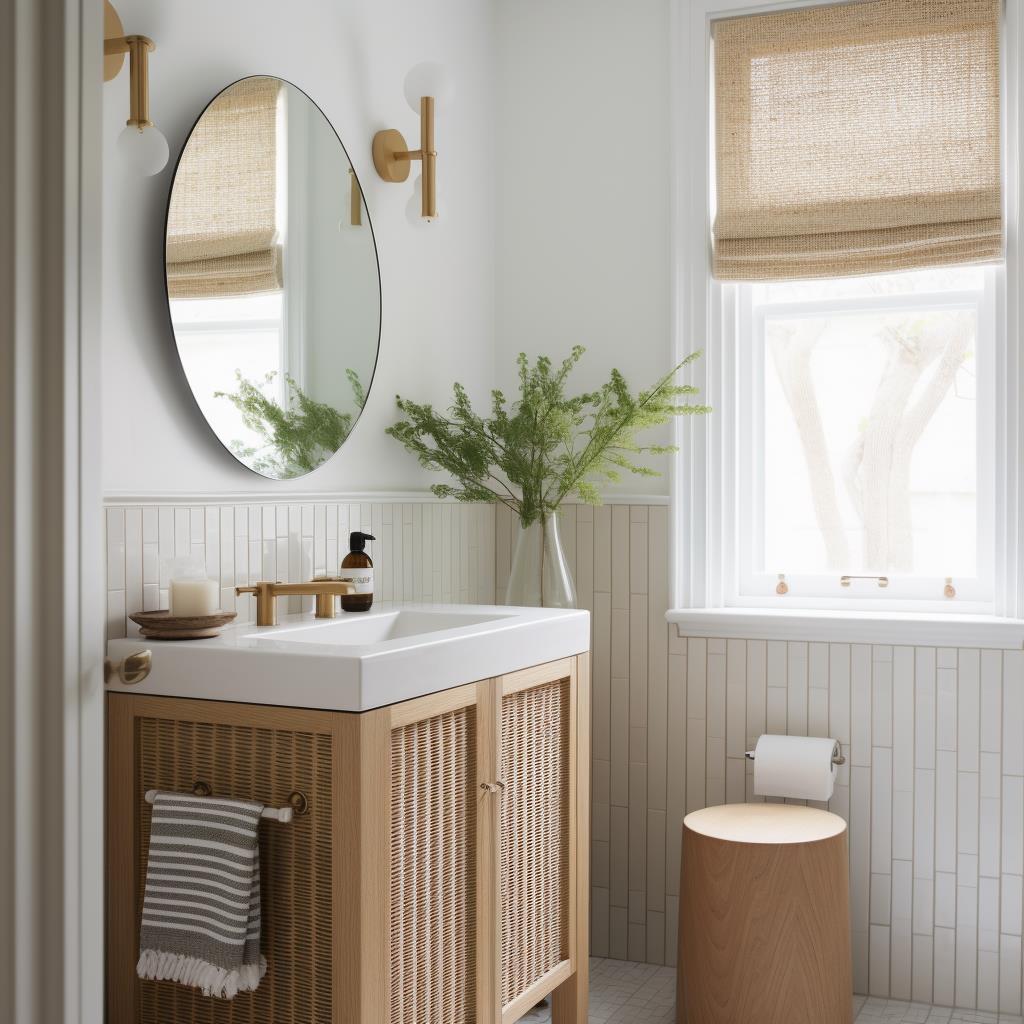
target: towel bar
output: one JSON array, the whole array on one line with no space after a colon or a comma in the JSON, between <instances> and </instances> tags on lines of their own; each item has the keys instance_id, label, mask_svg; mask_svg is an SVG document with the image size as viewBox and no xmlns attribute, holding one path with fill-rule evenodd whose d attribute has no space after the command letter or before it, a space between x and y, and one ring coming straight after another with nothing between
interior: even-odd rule
<instances>
[{"instance_id":1,"label":"towel bar","mask_svg":"<svg viewBox=\"0 0 1024 1024\"><path fill-rule=\"evenodd\" d=\"M292 806L287 807L277 808L265 807L261 814L262 818L273 820L283 823L290 823L293 819L294 814L296 813ZM146 803L153 804L158 790L148 790L145 794Z\"/></svg>"}]
</instances>

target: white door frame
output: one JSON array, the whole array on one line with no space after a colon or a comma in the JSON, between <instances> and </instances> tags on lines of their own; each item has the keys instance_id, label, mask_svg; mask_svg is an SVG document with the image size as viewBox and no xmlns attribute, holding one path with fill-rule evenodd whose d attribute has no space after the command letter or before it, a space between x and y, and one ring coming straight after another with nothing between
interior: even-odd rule
<instances>
[{"instance_id":1,"label":"white door frame","mask_svg":"<svg viewBox=\"0 0 1024 1024\"><path fill-rule=\"evenodd\" d=\"M98 0L9 0L0 7L0 814L0 1019L25 1024L101 1024L103 998L103 546L100 465L100 185L102 5Z\"/></svg>"}]
</instances>

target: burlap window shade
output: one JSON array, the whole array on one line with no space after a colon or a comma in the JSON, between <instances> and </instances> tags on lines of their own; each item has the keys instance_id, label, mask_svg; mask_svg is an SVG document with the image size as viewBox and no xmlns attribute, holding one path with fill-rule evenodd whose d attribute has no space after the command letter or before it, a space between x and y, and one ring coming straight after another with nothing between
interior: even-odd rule
<instances>
[{"instance_id":1,"label":"burlap window shade","mask_svg":"<svg viewBox=\"0 0 1024 1024\"><path fill-rule=\"evenodd\" d=\"M281 259L276 220L277 106L280 80L254 77L235 84L212 103L192 133L177 169L169 207L166 244L167 287L170 298L201 298L275 291L282 287Z\"/></svg>"},{"instance_id":2,"label":"burlap window shade","mask_svg":"<svg viewBox=\"0 0 1024 1024\"><path fill-rule=\"evenodd\" d=\"M717 212L714 227L714 275L725 280L777 280L854 275L994 260L1002 257L999 118L999 0L862 0L723 20L714 25Z\"/></svg>"}]
</instances>

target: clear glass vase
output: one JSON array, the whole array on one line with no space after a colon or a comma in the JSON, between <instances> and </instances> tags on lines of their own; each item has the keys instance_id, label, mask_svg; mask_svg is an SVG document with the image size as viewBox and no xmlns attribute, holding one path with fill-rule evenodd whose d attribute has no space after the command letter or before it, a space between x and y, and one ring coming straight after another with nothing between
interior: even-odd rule
<instances>
[{"instance_id":1,"label":"clear glass vase","mask_svg":"<svg viewBox=\"0 0 1024 1024\"><path fill-rule=\"evenodd\" d=\"M576 595L574 583L563 549L559 531L557 514L519 529L506 595L506 604L517 606L568 608L576 608Z\"/></svg>"}]
</instances>

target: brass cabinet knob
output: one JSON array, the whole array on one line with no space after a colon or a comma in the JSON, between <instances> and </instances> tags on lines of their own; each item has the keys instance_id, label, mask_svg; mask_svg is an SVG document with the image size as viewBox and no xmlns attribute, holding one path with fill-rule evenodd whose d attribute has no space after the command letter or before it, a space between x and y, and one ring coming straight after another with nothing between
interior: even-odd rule
<instances>
[{"instance_id":1,"label":"brass cabinet knob","mask_svg":"<svg viewBox=\"0 0 1024 1024\"><path fill-rule=\"evenodd\" d=\"M108 658L104 660L104 681L108 683L115 674L124 685L131 686L142 682L150 673L152 661L152 655L149 649L134 652L126 656L123 660L115 662Z\"/></svg>"}]
</instances>

